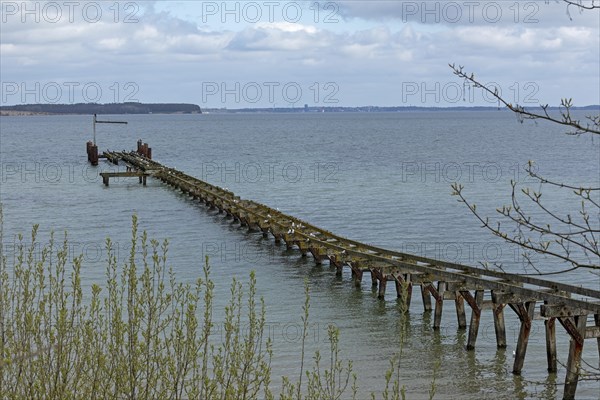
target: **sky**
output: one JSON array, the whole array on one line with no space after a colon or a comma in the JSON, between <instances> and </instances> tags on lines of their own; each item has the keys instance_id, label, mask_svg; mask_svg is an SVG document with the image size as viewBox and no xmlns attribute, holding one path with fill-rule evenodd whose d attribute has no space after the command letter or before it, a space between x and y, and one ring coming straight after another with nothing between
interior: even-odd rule
<instances>
[{"instance_id":1,"label":"sky","mask_svg":"<svg viewBox=\"0 0 600 400\"><path fill-rule=\"evenodd\" d=\"M448 63L459 65L483 83L496 87L506 100L526 106L542 104L558 105L561 98L572 98L576 105L600 104L600 9L583 11L560 1L216 1L1 1L0 17L0 105L43 103L183 102L197 104L204 108L373 106L497 106L497 101L453 75Z\"/></svg>"}]
</instances>

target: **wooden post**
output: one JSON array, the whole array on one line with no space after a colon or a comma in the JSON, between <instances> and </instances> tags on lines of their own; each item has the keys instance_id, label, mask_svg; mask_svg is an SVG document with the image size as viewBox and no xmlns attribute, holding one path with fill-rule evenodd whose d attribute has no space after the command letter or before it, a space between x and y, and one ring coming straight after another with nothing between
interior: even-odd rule
<instances>
[{"instance_id":1,"label":"wooden post","mask_svg":"<svg viewBox=\"0 0 600 400\"><path fill-rule=\"evenodd\" d=\"M428 289L435 299L436 303L434 313L434 319L433 330L439 330L441 325L441 321L443 308L444 298L444 294L446 290L446 282L439 281L437 291L433 287L431 284Z\"/></svg>"},{"instance_id":2,"label":"wooden post","mask_svg":"<svg viewBox=\"0 0 600 400\"><path fill-rule=\"evenodd\" d=\"M598 327L600 327L600 314L595 314L594 317L595 326ZM600 367L600 337L598 337L597 340L599 356L599 369Z\"/></svg>"},{"instance_id":3,"label":"wooden post","mask_svg":"<svg viewBox=\"0 0 600 400\"><path fill-rule=\"evenodd\" d=\"M371 279L372 288L377 288L378 286L378 280L376 275L374 271L370 269Z\"/></svg>"},{"instance_id":4,"label":"wooden post","mask_svg":"<svg viewBox=\"0 0 600 400\"><path fill-rule=\"evenodd\" d=\"M563 325L571 337L568 359L566 367L567 370L563 398L565 400L574 400L578 381L581 364L581 358L585 335L587 319L587 315L579 315L572 318L559 318L559 320Z\"/></svg>"},{"instance_id":5,"label":"wooden post","mask_svg":"<svg viewBox=\"0 0 600 400\"><path fill-rule=\"evenodd\" d=\"M513 374L520 375L522 370L532 324L536 301L530 301L530 302L514 304L508 304L515 312L518 316L521 322L521 325L516 350L515 359L513 367Z\"/></svg>"},{"instance_id":6,"label":"wooden post","mask_svg":"<svg viewBox=\"0 0 600 400\"><path fill-rule=\"evenodd\" d=\"M497 348L506 348L507 346L506 339L506 335L504 314L503 309L504 311L505 304L494 304L493 307L494 325L497 344Z\"/></svg>"},{"instance_id":7,"label":"wooden post","mask_svg":"<svg viewBox=\"0 0 600 400\"><path fill-rule=\"evenodd\" d=\"M407 310L409 310L411 303L412 298L413 284L411 280L410 281L410 276L408 273L405 277L406 287L406 304Z\"/></svg>"},{"instance_id":8,"label":"wooden post","mask_svg":"<svg viewBox=\"0 0 600 400\"><path fill-rule=\"evenodd\" d=\"M91 165L96 166L98 165L98 147L95 145L91 145L90 148L90 153L88 154L88 158L91 164Z\"/></svg>"},{"instance_id":9,"label":"wooden post","mask_svg":"<svg viewBox=\"0 0 600 400\"><path fill-rule=\"evenodd\" d=\"M468 291L459 291L463 297L467 302L472 309L467 346L466 347L467 350L473 350L477 339L480 320L481 313L481 309L483 302L484 290L475 290L475 297Z\"/></svg>"},{"instance_id":10,"label":"wooden post","mask_svg":"<svg viewBox=\"0 0 600 400\"><path fill-rule=\"evenodd\" d=\"M432 310L431 297L429 291L426 289L427 283L422 283L421 286L421 290L422 298L424 309L425 312L430 311Z\"/></svg>"},{"instance_id":11,"label":"wooden post","mask_svg":"<svg viewBox=\"0 0 600 400\"><path fill-rule=\"evenodd\" d=\"M555 331L556 319L555 317L550 317L544 321L546 337L546 347L547 355L548 371L552 373L557 372L557 364L556 341L556 335Z\"/></svg>"},{"instance_id":12,"label":"wooden post","mask_svg":"<svg viewBox=\"0 0 600 400\"><path fill-rule=\"evenodd\" d=\"M385 298L385 294L387 282L387 278L386 277L382 275L379 280L379 284L378 299L380 300L384 300Z\"/></svg>"},{"instance_id":13,"label":"wooden post","mask_svg":"<svg viewBox=\"0 0 600 400\"><path fill-rule=\"evenodd\" d=\"M361 286L362 279L363 275L363 271L360 268L360 263L358 262L354 262L356 263L351 263L352 276L355 288L360 288Z\"/></svg>"},{"instance_id":14,"label":"wooden post","mask_svg":"<svg viewBox=\"0 0 600 400\"><path fill-rule=\"evenodd\" d=\"M400 275L394 276L395 280L395 285L397 294L397 298L401 299L405 296L404 303L405 308L406 306L406 311L408 311L410 307L412 294L412 290L413 284L407 279L410 279L408 273L405 278Z\"/></svg>"},{"instance_id":15,"label":"wooden post","mask_svg":"<svg viewBox=\"0 0 600 400\"><path fill-rule=\"evenodd\" d=\"M464 299L458 290L455 293L455 304L457 317L458 327L460 329L466 329L467 324L466 323L466 316L464 304Z\"/></svg>"}]
</instances>

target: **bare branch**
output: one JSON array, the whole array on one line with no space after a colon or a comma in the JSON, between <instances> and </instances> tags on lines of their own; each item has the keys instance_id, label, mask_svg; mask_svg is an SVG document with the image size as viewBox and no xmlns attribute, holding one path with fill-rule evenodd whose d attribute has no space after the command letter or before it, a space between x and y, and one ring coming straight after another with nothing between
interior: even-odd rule
<instances>
[{"instance_id":1,"label":"bare branch","mask_svg":"<svg viewBox=\"0 0 600 400\"><path fill-rule=\"evenodd\" d=\"M520 123L525 119L540 119L545 120L575 129L575 132L569 132L569 134L578 135L588 133L600 135L600 118L596 117L586 117L591 123L584 126L579 120L573 119L570 112L573 105L571 99L561 99L561 106L564 110L560 111L561 115L561 119L557 119L548 113L548 105L540 105L544 113L536 113L528 111L524 107L517 104L515 105L504 100L499 94L497 88L492 89L479 82L472 73L470 75L464 71L464 67L453 64L448 64L455 75L472 83L476 88L480 88L490 94L510 110L516 113L519 117Z\"/></svg>"}]
</instances>

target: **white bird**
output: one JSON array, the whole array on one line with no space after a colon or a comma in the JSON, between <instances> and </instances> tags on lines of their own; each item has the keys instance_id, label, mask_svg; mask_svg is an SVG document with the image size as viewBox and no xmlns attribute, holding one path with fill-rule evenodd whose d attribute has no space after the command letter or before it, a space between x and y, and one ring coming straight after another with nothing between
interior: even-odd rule
<instances>
[{"instance_id":1,"label":"white bird","mask_svg":"<svg viewBox=\"0 0 600 400\"><path fill-rule=\"evenodd\" d=\"M293 229L294 226L295 228L295 224L293 221L291 225Z\"/></svg>"}]
</instances>

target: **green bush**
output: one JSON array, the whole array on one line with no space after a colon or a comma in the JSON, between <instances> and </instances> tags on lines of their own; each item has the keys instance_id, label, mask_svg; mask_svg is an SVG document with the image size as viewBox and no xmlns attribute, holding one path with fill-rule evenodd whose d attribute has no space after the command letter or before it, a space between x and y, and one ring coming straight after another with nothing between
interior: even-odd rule
<instances>
[{"instance_id":1,"label":"green bush","mask_svg":"<svg viewBox=\"0 0 600 400\"><path fill-rule=\"evenodd\" d=\"M247 286L234 279L230 289L230 298L224 310L224 334L220 344L214 341L213 301L214 289L207 257L201 277L193 284L178 283L172 269L166 267L168 243L148 239L146 233L138 234L137 218L133 216L131 250L127 263L119 268L110 239L105 240L108 257L105 283L101 286L93 283L90 295L84 297L80 277L82 257L75 258L69 266L67 235L56 250L54 234L36 258L38 226L34 226L29 244L19 235L14 264L10 269L3 251L0 262L0 394L7 399L37 398L52 399L237 399L274 398L271 387L271 340L264 335L265 321L265 305L263 299L257 299L255 274L251 272ZM336 399L356 397L357 387L351 361L342 361L339 348L339 331L333 326L328 328L329 354L325 359L317 350L312 369L305 369L304 345L307 337L310 302L308 282L302 320L304 328L298 381L283 376L279 399ZM384 400L404 398L404 388L400 386L399 362L395 361L385 376ZM0 208L0 244L2 240L2 214Z\"/></svg>"}]
</instances>

